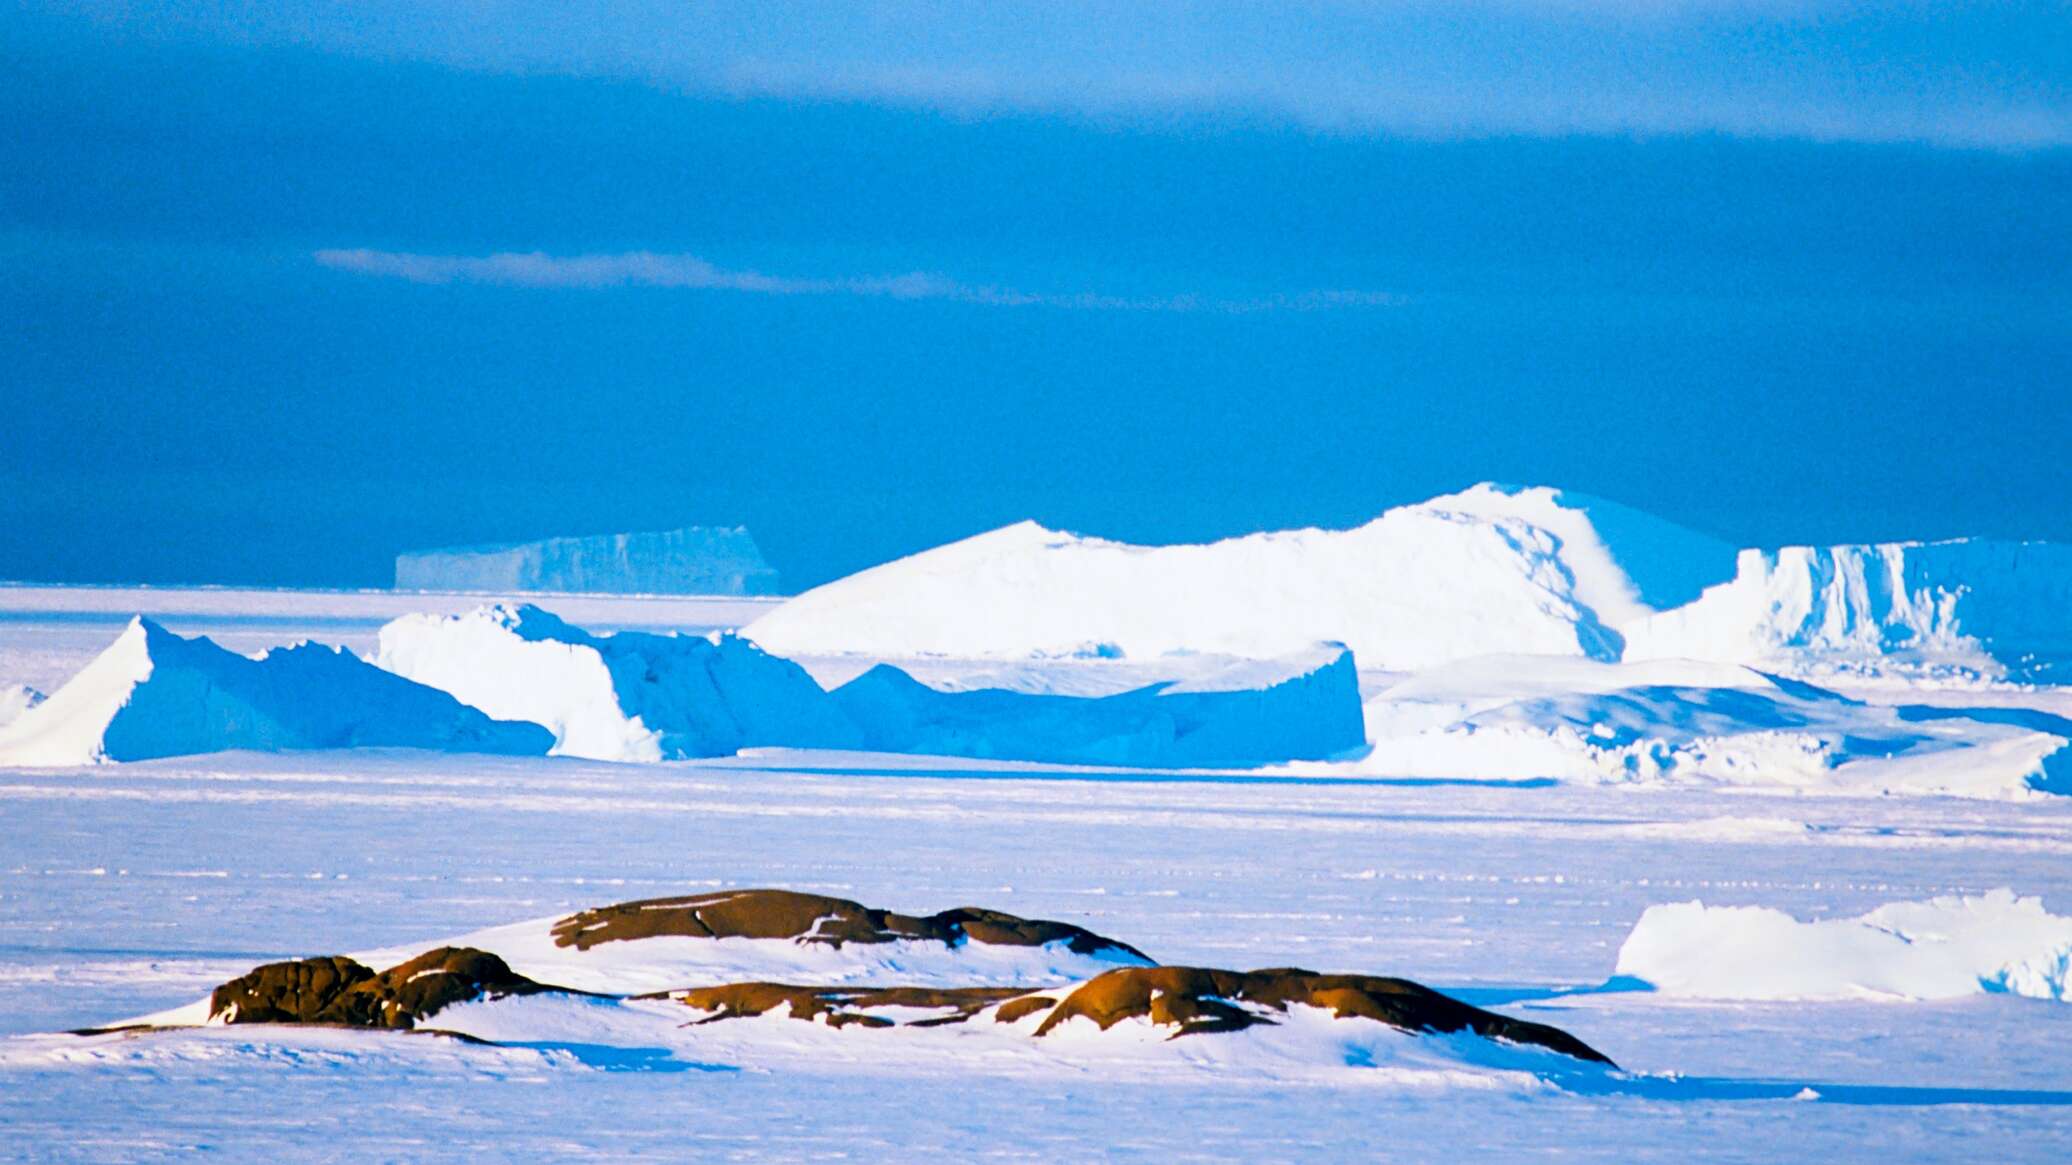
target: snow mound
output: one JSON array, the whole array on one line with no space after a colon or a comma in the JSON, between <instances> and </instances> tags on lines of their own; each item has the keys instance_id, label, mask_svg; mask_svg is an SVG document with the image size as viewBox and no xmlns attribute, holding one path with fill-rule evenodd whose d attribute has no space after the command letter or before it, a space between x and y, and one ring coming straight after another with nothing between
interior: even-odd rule
<instances>
[{"instance_id":1,"label":"snow mound","mask_svg":"<svg viewBox=\"0 0 2072 1165\"><path fill-rule=\"evenodd\" d=\"M670 531L555 538L535 542L409 551L396 559L396 589L466 591L499 593L552 592L636 594L760 595L781 593L778 579L745 527L689 527Z\"/></svg>"},{"instance_id":2,"label":"snow mound","mask_svg":"<svg viewBox=\"0 0 2072 1165\"><path fill-rule=\"evenodd\" d=\"M1688 657L1810 669L1906 669L1930 673L1955 671L2039 683L2067 673L2072 656L2072 544L1967 540L1742 551L1735 575L1686 606L1648 617L1626 627L1628 659Z\"/></svg>"},{"instance_id":3,"label":"snow mound","mask_svg":"<svg viewBox=\"0 0 2072 1165\"><path fill-rule=\"evenodd\" d=\"M1034 694L1001 689L940 691L889 665L879 665L834 691L834 699L861 729L869 750L1063 763L1155 767L1247 768L1293 760L1323 760L1361 748L1365 739L1353 653L1334 643L1275 660L1238 663L1212 674L1100 697Z\"/></svg>"},{"instance_id":4,"label":"snow mound","mask_svg":"<svg viewBox=\"0 0 2072 1165\"><path fill-rule=\"evenodd\" d=\"M235 749L259 750L394 747L526 755L545 753L552 737L537 725L497 721L441 692L377 668L340 649L305 643L246 658L203 638L184 638L138 616L107 650L53 695L0 730L0 764L67 765L185 755Z\"/></svg>"},{"instance_id":5,"label":"snow mound","mask_svg":"<svg viewBox=\"0 0 2072 1165\"><path fill-rule=\"evenodd\" d=\"M0 729L18 719L21 715L41 703L45 698L42 693L26 685L0 685Z\"/></svg>"},{"instance_id":6,"label":"snow mound","mask_svg":"<svg viewBox=\"0 0 2072 1165\"><path fill-rule=\"evenodd\" d=\"M1730 577L1733 552L1723 544L1609 503L1550 489L1483 487L1392 510L1356 529L1264 533L1207 544L1147 547L1057 532L1027 521L899 560L806 592L753 623L745 633L773 651L794 655L1013 657L1094 653L1136 657L1206 651L1258 658L1301 651L1318 642L1345 642L1369 668L1412 669L1463 657L1503 652L1618 659L1624 642L1615 624L1693 595L1701 584Z\"/></svg>"},{"instance_id":7,"label":"snow mound","mask_svg":"<svg viewBox=\"0 0 2072 1165\"><path fill-rule=\"evenodd\" d=\"M554 733L556 755L634 762L728 755L751 746L855 747L857 730L805 670L732 635L590 634L533 605L498 605L455 616L411 615L382 627L376 663L397 674L447 692L493 716L545 724Z\"/></svg>"},{"instance_id":8,"label":"snow mound","mask_svg":"<svg viewBox=\"0 0 2072 1165\"><path fill-rule=\"evenodd\" d=\"M1806 682L1735 665L1669 660L1630 664L1510 657L1466 661L1412 676L1378 692L1364 707L1371 750L1356 768L1395 776L1463 778L1547 778L1588 783L1686 783L1870 793L1937 793L1999 798L2072 791L2072 719L2028 707L1870 703Z\"/></svg>"},{"instance_id":9,"label":"snow mound","mask_svg":"<svg viewBox=\"0 0 2072 1165\"><path fill-rule=\"evenodd\" d=\"M1818 999L1864 997L1947 998L1984 993L2006 993L2051 1000L2072 1000L2072 919L2047 913L2040 898L2021 898L2005 887L1974 897L1939 897L1929 901L1888 904L1860 917L1803 922L1779 910L1753 907L1710 907L1698 902L1651 906L1642 916L1618 953L1617 975L1639 979L1668 994L1731 999Z\"/></svg>"}]
</instances>

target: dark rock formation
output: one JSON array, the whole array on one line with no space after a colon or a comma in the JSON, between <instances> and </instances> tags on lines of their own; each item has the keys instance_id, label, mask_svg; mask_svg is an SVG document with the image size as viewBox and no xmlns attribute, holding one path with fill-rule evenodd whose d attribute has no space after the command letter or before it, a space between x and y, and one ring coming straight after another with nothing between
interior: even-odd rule
<instances>
[{"instance_id":1,"label":"dark rock formation","mask_svg":"<svg viewBox=\"0 0 2072 1165\"><path fill-rule=\"evenodd\" d=\"M812 1020L824 1017L829 1026L895 1027L890 1017L870 1014L870 1009L884 1006L941 1009L945 1014L910 1021L901 1026L924 1027L964 1022L994 1004L1027 994L1023 988L931 988L909 987L873 988L823 988L759 982L751 982L688 990L670 995L693 1009L714 1013L697 1023L761 1015L788 1005L791 1018Z\"/></svg>"},{"instance_id":2,"label":"dark rock formation","mask_svg":"<svg viewBox=\"0 0 2072 1165\"><path fill-rule=\"evenodd\" d=\"M211 996L210 1017L228 1023L334 1024L357 1027L408 1029L450 1004L484 998L498 998L556 990L514 973L499 956L471 948L439 947L378 974L349 957L333 956L267 964L217 988Z\"/></svg>"},{"instance_id":3,"label":"dark rock formation","mask_svg":"<svg viewBox=\"0 0 2072 1165\"><path fill-rule=\"evenodd\" d=\"M1064 997L1034 1033L1042 1037L1073 1017L1088 1017L1104 1030L1124 1019L1141 1018L1176 1029L1174 1036L1233 1031L1272 1021L1260 1011L1285 1012L1291 1004L1304 1004L1330 1010L1336 1018L1370 1018L1412 1033L1469 1031L1483 1037L1542 1047L1576 1058L1609 1064L1609 1059L1562 1030L1484 1011L1410 981L1376 976L1320 974L1292 967L1243 972L1185 967L1118 968L1086 982Z\"/></svg>"},{"instance_id":4,"label":"dark rock formation","mask_svg":"<svg viewBox=\"0 0 2072 1165\"><path fill-rule=\"evenodd\" d=\"M1297 1003L1329 1010L1335 1018L1369 1018L1411 1033L1471 1032L1485 1038L1544 1048L1582 1060L1610 1065L1609 1059L1562 1030L1484 1011L1407 980L1363 975L1325 975L1295 968L1241 972L1185 967L1118 968L1067 991L1030 992L1019 988L831 988L752 982L672 992L668 996L709 1015L698 1023L763 1015L787 1006L789 1017L841 1027L935 1026L967 1022L992 1008L995 1022L1012 1023L1049 1012L1032 1034L1042 1038L1076 1016L1092 1019L1103 1031L1126 1019L1141 1018L1175 1029L1172 1037L1231 1032L1277 1021L1271 1017ZM874 1008L893 1006L941 1009L944 1013L897 1026L892 1018L870 1014Z\"/></svg>"},{"instance_id":5,"label":"dark rock formation","mask_svg":"<svg viewBox=\"0 0 2072 1165\"><path fill-rule=\"evenodd\" d=\"M831 945L884 943L900 940L938 942L952 947L966 941L998 945L1035 946L1064 941L1072 952L1087 955L1111 951L1149 963L1150 959L1128 945L1066 923L1028 919L975 907L961 907L922 917L907 916L842 899L773 889L753 889L629 902L587 910L558 921L552 930L556 945L586 950L600 943L672 935L696 937L782 939Z\"/></svg>"}]
</instances>

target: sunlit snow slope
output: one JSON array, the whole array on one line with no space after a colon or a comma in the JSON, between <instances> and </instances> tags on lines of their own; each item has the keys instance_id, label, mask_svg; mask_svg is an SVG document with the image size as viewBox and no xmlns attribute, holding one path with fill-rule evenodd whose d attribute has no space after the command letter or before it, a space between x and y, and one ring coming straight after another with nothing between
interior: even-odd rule
<instances>
[{"instance_id":1,"label":"sunlit snow slope","mask_svg":"<svg viewBox=\"0 0 2072 1165\"><path fill-rule=\"evenodd\" d=\"M924 552L809 591L751 624L746 634L772 650L791 655L1014 657L1073 655L1144 657L1183 652L1276 656L1321 641L1345 642L1366 668L1409 672L1484 655L1562 656L1606 661L1681 658L1736 663L1792 672L1885 672L2048 682L2072 657L2072 546L1983 540L1743 550L1616 504L1565 491L1485 485L1394 510L1355 530L1267 532L1208 544L1146 547L1051 531L1028 521Z\"/></svg>"},{"instance_id":2,"label":"sunlit snow slope","mask_svg":"<svg viewBox=\"0 0 2072 1165\"><path fill-rule=\"evenodd\" d=\"M1732 575L1733 554L1727 545L1614 504L1549 489L1514 490L1488 485L1392 511L1357 529L1269 532L1203 545L1145 547L1057 532L1025 522L912 556L805 593L749 626L749 636L783 654L1009 656L1119 653L1132 657L1187 651L1262 657L1301 651L1320 641L1344 642L1367 668L1413 669L1461 657L1501 652L1619 659L1624 643L1614 624L1651 613Z\"/></svg>"}]
</instances>

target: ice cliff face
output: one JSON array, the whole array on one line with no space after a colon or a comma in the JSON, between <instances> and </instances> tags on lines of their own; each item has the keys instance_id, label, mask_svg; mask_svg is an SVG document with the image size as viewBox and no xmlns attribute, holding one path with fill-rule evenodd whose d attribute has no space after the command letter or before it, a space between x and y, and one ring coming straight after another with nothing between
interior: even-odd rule
<instances>
[{"instance_id":1,"label":"ice cliff face","mask_svg":"<svg viewBox=\"0 0 2072 1165\"><path fill-rule=\"evenodd\" d=\"M1777 666L1904 667L1917 670L1958 669L1997 678L2062 683L2072 663L2072 545L1967 539L1932 543L1898 543L1742 551L1733 580L1709 589L1696 602L1640 620L1626 629L1629 659L1694 658Z\"/></svg>"},{"instance_id":2,"label":"ice cliff face","mask_svg":"<svg viewBox=\"0 0 2072 1165\"><path fill-rule=\"evenodd\" d=\"M396 589L508 593L554 592L573 593L760 595L779 593L778 578L745 528L690 527L673 531L559 538L520 544L411 551L397 557Z\"/></svg>"},{"instance_id":3,"label":"ice cliff face","mask_svg":"<svg viewBox=\"0 0 2072 1165\"><path fill-rule=\"evenodd\" d=\"M1302 759L1323 760L1362 749L1365 737L1353 654L1333 644L1279 660L1251 662L1183 683L1159 684L1099 698L1033 694L995 689L943 691L927 687L897 668L881 664L832 693L862 730L866 747L879 751L1096 765L1241 768Z\"/></svg>"}]
</instances>

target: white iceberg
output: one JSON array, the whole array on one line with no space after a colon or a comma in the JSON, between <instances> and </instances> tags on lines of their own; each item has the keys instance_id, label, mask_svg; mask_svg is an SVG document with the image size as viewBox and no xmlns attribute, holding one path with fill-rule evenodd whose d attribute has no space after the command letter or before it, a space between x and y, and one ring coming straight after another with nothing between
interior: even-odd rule
<instances>
[{"instance_id":1,"label":"white iceberg","mask_svg":"<svg viewBox=\"0 0 2072 1165\"><path fill-rule=\"evenodd\" d=\"M1743 550L1734 576L1686 606L1650 616L1625 627L1628 659L1683 657L1801 668L1970 673L2039 683L2060 676L2072 662L2072 544L1962 539L1938 542Z\"/></svg>"},{"instance_id":2,"label":"white iceberg","mask_svg":"<svg viewBox=\"0 0 2072 1165\"><path fill-rule=\"evenodd\" d=\"M441 692L381 670L340 649L307 643L271 650L254 659L227 650L204 638L184 638L140 616L96 659L51 696L0 729L0 763L33 766L70 765L205 753L233 749L319 749L373 746L529 755L543 754L553 741L539 725L497 721Z\"/></svg>"},{"instance_id":3,"label":"white iceberg","mask_svg":"<svg viewBox=\"0 0 2072 1165\"><path fill-rule=\"evenodd\" d=\"M455 616L411 615L382 627L376 663L399 675L440 689L493 716L543 724L553 732L555 754L604 760L637 762L728 755L753 746L840 748L858 744L857 729L805 670L732 635L591 634L535 606L498 604Z\"/></svg>"},{"instance_id":4,"label":"white iceberg","mask_svg":"<svg viewBox=\"0 0 2072 1165\"><path fill-rule=\"evenodd\" d=\"M1147 547L1057 532L1028 521L889 563L804 593L748 626L744 633L771 650L791 655L1006 657L1114 653L1134 658L1189 651L1271 659L1324 642L1344 642L1369 668L1414 669L1473 655L1512 653L1619 659L1624 642L1615 625L1696 597L1703 585L1731 577L1735 557L1727 545L1609 502L1548 489L1513 490L1488 485L1392 511L1357 529L1263 533L1208 544Z\"/></svg>"}]
</instances>

